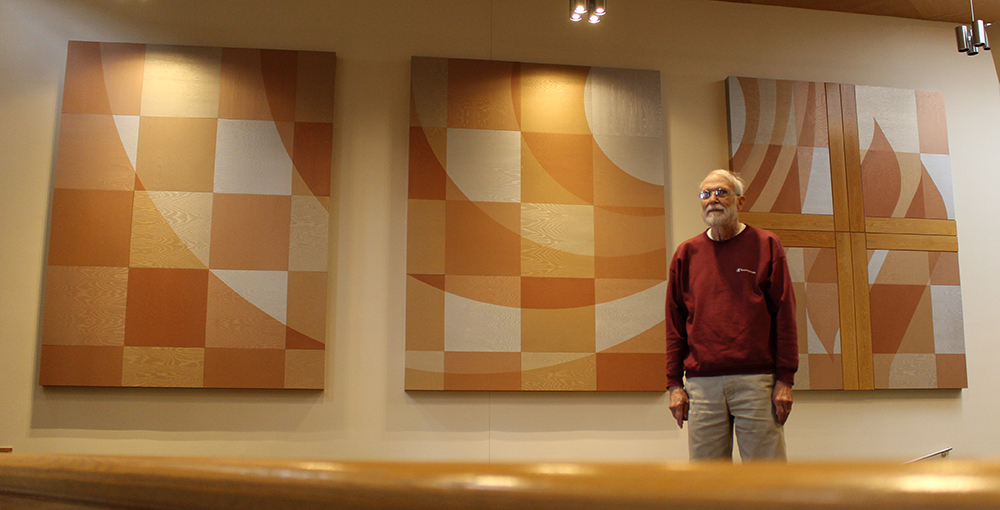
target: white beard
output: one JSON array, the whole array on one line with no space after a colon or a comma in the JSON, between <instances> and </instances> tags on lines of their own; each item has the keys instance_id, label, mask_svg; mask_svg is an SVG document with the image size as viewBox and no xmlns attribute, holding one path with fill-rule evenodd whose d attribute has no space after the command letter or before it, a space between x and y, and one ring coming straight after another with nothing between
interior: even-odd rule
<instances>
[{"instance_id":1,"label":"white beard","mask_svg":"<svg viewBox=\"0 0 1000 510\"><path fill-rule=\"evenodd\" d=\"M736 213L734 209L730 208L723 208L721 210L703 211L703 220L708 226L713 227L728 224L736 219Z\"/></svg>"}]
</instances>

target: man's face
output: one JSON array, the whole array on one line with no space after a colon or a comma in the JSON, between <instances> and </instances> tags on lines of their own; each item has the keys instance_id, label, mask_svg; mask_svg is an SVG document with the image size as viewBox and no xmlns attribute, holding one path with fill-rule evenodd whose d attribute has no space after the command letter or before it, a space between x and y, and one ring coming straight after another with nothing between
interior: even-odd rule
<instances>
[{"instance_id":1,"label":"man's face","mask_svg":"<svg viewBox=\"0 0 1000 510\"><path fill-rule=\"evenodd\" d=\"M712 227L736 223L738 219L738 209L745 197L737 197L731 183L725 177L715 174L711 174L702 182L701 192L709 192L707 198L701 199L702 217L706 224ZM726 190L721 192L724 196L717 195L715 190Z\"/></svg>"}]
</instances>

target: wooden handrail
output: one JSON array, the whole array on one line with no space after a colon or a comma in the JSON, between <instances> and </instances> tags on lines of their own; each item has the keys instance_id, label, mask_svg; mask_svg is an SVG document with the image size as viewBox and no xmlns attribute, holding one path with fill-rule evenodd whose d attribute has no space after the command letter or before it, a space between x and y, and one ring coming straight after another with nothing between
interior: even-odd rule
<instances>
[{"instance_id":1,"label":"wooden handrail","mask_svg":"<svg viewBox=\"0 0 1000 510\"><path fill-rule=\"evenodd\" d=\"M636 464L467 464L269 461L230 459L64 456L13 454L0 456L0 503L16 508L204 510L416 509L477 510L506 509L674 509L697 510L746 509L935 509L962 510L1000 508L1000 463L948 461L910 464L779 464L761 463L737 465L705 463L668 465Z\"/></svg>"}]
</instances>

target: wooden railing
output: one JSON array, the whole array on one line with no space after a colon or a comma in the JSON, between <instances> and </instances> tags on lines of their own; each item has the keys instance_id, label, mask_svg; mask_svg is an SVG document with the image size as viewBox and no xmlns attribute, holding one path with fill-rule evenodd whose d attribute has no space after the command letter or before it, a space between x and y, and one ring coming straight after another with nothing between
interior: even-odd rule
<instances>
[{"instance_id":1,"label":"wooden railing","mask_svg":"<svg viewBox=\"0 0 1000 510\"><path fill-rule=\"evenodd\" d=\"M681 509L685 510L760 509L872 509L885 510L920 509L963 510L1000 508L1000 463L946 461L910 464L679 464L675 465L599 464L471 464L307 462L224 459L9 455L0 456L0 508L70 510L118 509L197 510L425 509L468 510L517 509Z\"/></svg>"}]
</instances>

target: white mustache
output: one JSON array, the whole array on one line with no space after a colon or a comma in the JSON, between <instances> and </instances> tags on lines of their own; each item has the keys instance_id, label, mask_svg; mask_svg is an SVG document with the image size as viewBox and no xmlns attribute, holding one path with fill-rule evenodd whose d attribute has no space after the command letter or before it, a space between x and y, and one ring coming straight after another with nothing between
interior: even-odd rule
<instances>
[{"instance_id":1,"label":"white mustache","mask_svg":"<svg viewBox=\"0 0 1000 510\"><path fill-rule=\"evenodd\" d=\"M726 208L719 206L711 206L707 208L706 209L706 213L715 212L725 212Z\"/></svg>"}]
</instances>

